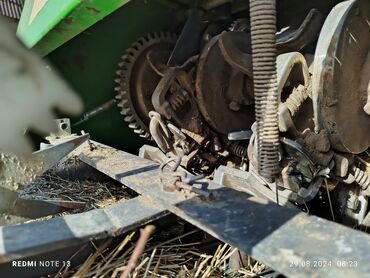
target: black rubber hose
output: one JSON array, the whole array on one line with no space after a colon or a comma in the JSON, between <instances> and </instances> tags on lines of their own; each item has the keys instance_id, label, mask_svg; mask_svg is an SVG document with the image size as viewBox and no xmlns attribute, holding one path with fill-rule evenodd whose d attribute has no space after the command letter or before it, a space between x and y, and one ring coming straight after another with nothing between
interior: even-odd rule
<instances>
[{"instance_id":1,"label":"black rubber hose","mask_svg":"<svg viewBox=\"0 0 370 278\"><path fill-rule=\"evenodd\" d=\"M279 99L277 91L276 50L276 0L250 0L251 37L252 43L253 76L254 82L255 110L257 125L257 153L258 171L261 176L271 179L275 177L279 172L279 140L278 109Z\"/></svg>"}]
</instances>

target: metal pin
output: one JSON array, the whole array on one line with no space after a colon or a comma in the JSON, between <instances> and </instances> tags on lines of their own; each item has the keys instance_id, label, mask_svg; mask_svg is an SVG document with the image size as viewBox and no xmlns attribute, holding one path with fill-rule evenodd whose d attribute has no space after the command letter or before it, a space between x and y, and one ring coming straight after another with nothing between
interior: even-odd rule
<instances>
[{"instance_id":1,"label":"metal pin","mask_svg":"<svg viewBox=\"0 0 370 278\"><path fill-rule=\"evenodd\" d=\"M369 26L370 28L370 24L369 20L365 19L367 20L365 20Z\"/></svg>"},{"instance_id":2,"label":"metal pin","mask_svg":"<svg viewBox=\"0 0 370 278\"><path fill-rule=\"evenodd\" d=\"M347 30L349 34L355 43L357 43L357 41L355 37L353 35L349 30L347 27Z\"/></svg>"},{"instance_id":3,"label":"metal pin","mask_svg":"<svg viewBox=\"0 0 370 278\"><path fill-rule=\"evenodd\" d=\"M342 63L335 55L335 59L340 65L342 68Z\"/></svg>"}]
</instances>

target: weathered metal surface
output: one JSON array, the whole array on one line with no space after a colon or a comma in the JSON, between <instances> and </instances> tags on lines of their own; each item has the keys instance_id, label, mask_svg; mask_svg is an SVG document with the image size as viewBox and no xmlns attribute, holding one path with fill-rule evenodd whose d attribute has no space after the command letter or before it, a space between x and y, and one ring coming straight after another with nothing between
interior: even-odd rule
<instances>
[{"instance_id":1,"label":"weathered metal surface","mask_svg":"<svg viewBox=\"0 0 370 278\"><path fill-rule=\"evenodd\" d=\"M250 37L248 33L244 32L223 32L220 36L218 43L218 45L225 60L231 66L236 69L237 69L246 75L250 78L253 78L252 67L252 59L251 52ZM249 52L243 52L243 51L249 50Z\"/></svg>"},{"instance_id":2,"label":"weathered metal surface","mask_svg":"<svg viewBox=\"0 0 370 278\"><path fill-rule=\"evenodd\" d=\"M160 173L161 175L160 165L156 163L116 149L97 143L93 143L97 145L97 149L91 151L87 148L78 155L78 158L85 163L95 168L103 173L151 200L166 209L170 208L172 204L178 203L186 199L184 194L180 192L167 192L163 190L160 180ZM207 189L217 188L220 185L210 184ZM205 187L200 184L202 189Z\"/></svg>"},{"instance_id":3,"label":"weathered metal surface","mask_svg":"<svg viewBox=\"0 0 370 278\"><path fill-rule=\"evenodd\" d=\"M10 218L15 217L18 219L24 219L24 221L49 216L68 211L79 209L83 209L86 204L83 202L62 201L48 200L26 199L20 197L16 192L5 189L0 187L0 192L2 200L5 200L1 204L0 211L4 216L9 215ZM11 224L12 222L8 223Z\"/></svg>"},{"instance_id":4,"label":"weathered metal surface","mask_svg":"<svg viewBox=\"0 0 370 278\"><path fill-rule=\"evenodd\" d=\"M47 147L49 148L34 152L30 157L21 157L19 158L14 155L8 154L1 154L0 159L2 164L0 180L0 185L11 190L17 190L23 187L40 175L58 163L58 162L83 143L90 138L88 134L80 136L74 137L63 142Z\"/></svg>"},{"instance_id":5,"label":"weathered metal surface","mask_svg":"<svg viewBox=\"0 0 370 278\"><path fill-rule=\"evenodd\" d=\"M172 67L177 66L181 66L191 57L199 54L201 45L200 47L199 41L201 40L206 25L202 17L202 12L198 9L195 8L190 11L190 14L184 26L168 61L168 65Z\"/></svg>"},{"instance_id":6,"label":"weathered metal surface","mask_svg":"<svg viewBox=\"0 0 370 278\"><path fill-rule=\"evenodd\" d=\"M232 132L228 134L228 140L233 141L245 140L249 140L251 137L253 133L251 130L244 130L242 131L238 131Z\"/></svg>"},{"instance_id":7,"label":"weathered metal surface","mask_svg":"<svg viewBox=\"0 0 370 278\"><path fill-rule=\"evenodd\" d=\"M295 85L296 84L302 84L306 86L308 85L310 78L308 67L305 58L301 53L297 52L290 52L288 53L281 54L277 56L277 74L278 92L281 96L281 94L288 81Z\"/></svg>"},{"instance_id":8,"label":"weathered metal surface","mask_svg":"<svg viewBox=\"0 0 370 278\"><path fill-rule=\"evenodd\" d=\"M80 154L80 159L104 173L117 180L168 210L172 212L214 236L244 251L285 275L295 277L308 277L317 276L334 277L345 274L352 277L362 277L370 274L370 255L368 251L370 247L369 235L314 216L309 216L298 210L280 207L246 193L223 187L208 181L203 181L203 188L209 189L212 194L211 198L196 197L186 200L179 192L171 193L162 191L159 182L158 164L141 159L121 151L99 145L98 149L92 152L86 151Z\"/></svg>"},{"instance_id":9,"label":"weathered metal surface","mask_svg":"<svg viewBox=\"0 0 370 278\"><path fill-rule=\"evenodd\" d=\"M251 169L249 172L244 171L224 166L220 166L215 172L214 177L214 182L239 191L243 191L253 195L257 197L266 199L272 202L277 203L280 205L285 206L296 209L296 208L293 204L289 202L289 198L292 192L288 190L285 190L282 188L279 189L278 194L266 186L266 182L260 178L256 172Z\"/></svg>"},{"instance_id":10,"label":"weathered metal surface","mask_svg":"<svg viewBox=\"0 0 370 278\"><path fill-rule=\"evenodd\" d=\"M71 126L70 119L68 118L64 118L60 119L55 119L55 122L57 126L57 130L53 132L50 134L50 138L55 139L62 137L70 136L72 132L71 130ZM42 149L43 146L45 146L42 142L40 148ZM49 139L48 137L45 139Z\"/></svg>"},{"instance_id":11,"label":"weathered metal surface","mask_svg":"<svg viewBox=\"0 0 370 278\"><path fill-rule=\"evenodd\" d=\"M225 188L212 191L213 200L204 201L198 197L188 200L176 205L171 210L179 216L221 240L227 242L289 277L364 277L370 275L370 255L368 251L370 247L369 235L314 216L310 216L296 210L276 206L254 198L251 195Z\"/></svg>"},{"instance_id":12,"label":"weathered metal surface","mask_svg":"<svg viewBox=\"0 0 370 278\"><path fill-rule=\"evenodd\" d=\"M83 209L87 203L81 202L69 201L47 200L37 200L18 198L15 203L13 210L9 212L10 214L32 219L53 215L64 212L79 209Z\"/></svg>"},{"instance_id":13,"label":"weathered metal surface","mask_svg":"<svg viewBox=\"0 0 370 278\"><path fill-rule=\"evenodd\" d=\"M220 38L228 38L223 42L228 42L233 45L237 45L243 52L234 53L235 56L240 54L246 55L250 50L249 39L247 35L242 32L232 32L229 36L225 34L213 37L202 50L199 59L195 84L196 94L195 94L200 112L204 118L205 121L211 128L219 133L226 135L230 132L241 130L248 130L255 121L253 103L253 87L251 79L238 70L231 67L230 64L234 64L235 68L236 61L227 56L229 63L225 59L220 48ZM245 67L247 63L242 64L238 63L238 68ZM230 46L223 52L233 52ZM245 40L240 40L245 35ZM242 71L247 73L247 68ZM233 43L229 42L231 39ZM227 47L221 43L222 46Z\"/></svg>"},{"instance_id":14,"label":"weathered metal surface","mask_svg":"<svg viewBox=\"0 0 370 278\"><path fill-rule=\"evenodd\" d=\"M324 18L322 14L316 9L312 9L308 14L302 23L297 30L293 31L289 30L277 35L277 52L285 51L283 52L294 51L299 51L309 44L316 40L321 29Z\"/></svg>"},{"instance_id":15,"label":"weathered metal surface","mask_svg":"<svg viewBox=\"0 0 370 278\"><path fill-rule=\"evenodd\" d=\"M309 128L310 118L307 114L304 118L294 119L294 115L300 110L302 110L304 102L305 102L309 95L309 86L310 78L309 69L305 58L300 52L291 52L287 53L281 54L277 57L277 79L278 93L280 97L279 112L279 130L282 132L288 132L294 136L299 136L297 128L304 130ZM288 84L294 88L287 98L284 95L284 89L287 85Z\"/></svg>"},{"instance_id":16,"label":"weathered metal surface","mask_svg":"<svg viewBox=\"0 0 370 278\"><path fill-rule=\"evenodd\" d=\"M148 145L144 145L140 148L139 153L139 157L143 158L144 159L153 161L159 163L157 164L161 164L167 161L168 159L168 158L159 148L152 146Z\"/></svg>"},{"instance_id":17,"label":"weathered metal surface","mask_svg":"<svg viewBox=\"0 0 370 278\"><path fill-rule=\"evenodd\" d=\"M369 80L369 71L370 59L367 58L370 48L370 2L366 0L351 1L340 2L331 12L325 22L317 46L315 56L313 80L313 96L316 127L317 131L324 129L328 130L332 146L339 151L354 153L361 153L370 147L370 138L369 134L370 126L369 116L363 109L366 103Z\"/></svg>"},{"instance_id":18,"label":"weathered metal surface","mask_svg":"<svg viewBox=\"0 0 370 278\"><path fill-rule=\"evenodd\" d=\"M55 165L62 159L90 138L90 134L85 134L80 136L71 136L71 139L68 139L68 137L60 143L56 143L56 144L42 150L37 151L33 153L28 162L31 164L39 163L41 165L40 172L34 173L38 176Z\"/></svg>"},{"instance_id":19,"label":"weathered metal surface","mask_svg":"<svg viewBox=\"0 0 370 278\"><path fill-rule=\"evenodd\" d=\"M184 197L177 194L162 191L162 187L160 185L160 173L159 164L148 160L143 159L131 154L111 148L101 144L93 143L98 145L96 150L90 151L87 149L79 154L78 158L85 163L95 168L110 177L120 182L143 196L150 196L149 199L167 208L172 204L184 200Z\"/></svg>"},{"instance_id":20,"label":"weathered metal surface","mask_svg":"<svg viewBox=\"0 0 370 278\"><path fill-rule=\"evenodd\" d=\"M154 110L169 119L173 116L175 116L175 111L170 105L166 97L169 90L174 83L177 77L181 74L182 70L174 67L175 68L169 68L164 72L163 76L160 80L155 89L151 97L152 102Z\"/></svg>"},{"instance_id":21,"label":"weathered metal surface","mask_svg":"<svg viewBox=\"0 0 370 278\"><path fill-rule=\"evenodd\" d=\"M80 214L70 215L58 218L43 221L11 226L0 227L0 263L23 259L75 245L88 242L93 239L104 238L110 235L116 236L136 228L144 224L161 217L167 214L162 207L158 206L142 196L133 199L121 201L117 204L105 209L98 209Z\"/></svg>"}]
</instances>

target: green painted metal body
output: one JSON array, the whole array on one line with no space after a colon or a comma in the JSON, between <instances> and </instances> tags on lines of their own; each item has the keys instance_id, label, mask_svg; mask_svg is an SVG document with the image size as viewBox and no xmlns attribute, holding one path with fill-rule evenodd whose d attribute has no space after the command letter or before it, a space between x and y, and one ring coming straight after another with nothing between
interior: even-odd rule
<instances>
[{"instance_id":1,"label":"green painted metal body","mask_svg":"<svg viewBox=\"0 0 370 278\"><path fill-rule=\"evenodd\" d=\"M49 0L48 2L68 3L65 8L69 13L64 11L57 15L59 22L55 26L54 18L48 18L46 5L35 18L32 26L25 27L30 15L30 4L33 0L27 2L18 30L18 34L27 45L43 56L48 53L46 57L82 98L85 105L85 112L92 110L115 96L114 81L119 60L124 51L138 38L148 33L165 30L172 31L178 31L181 24L185 19L186 6L173 1L161 0L134 0L130 1L116 0L95 0L83 1L76 6L76 0ZM148 142L141 139L128 128L117 108L113 108L82 125L76 131L82 129L90 133L92 138L118 148L137 153L139 147ZM96 14L87 9L87 4L95 9L104 7L104 13ZM100 20L103 14L111 13L104 20ZM50 9L50 15L56 16L55 10ZM77 121L77 117L71 121ZM59 6L54 4L55 9Z\"/></svg>"},{"instance_id":2,"label":"green painted metal body","mask_svg":"<svg viewBox=\"0 0 370 278\"><path fill-rule=\"evenodd\" d=\"M49 1L27 0L24 7L18 29L18 35L29 48L34 48L39 54L43 56L49 53L84 30L96 23L120 7L129 2L129 0L111 0L107 1L103 0L67 0L59 1L53 0Z\"/></svg>"}]
</instances>

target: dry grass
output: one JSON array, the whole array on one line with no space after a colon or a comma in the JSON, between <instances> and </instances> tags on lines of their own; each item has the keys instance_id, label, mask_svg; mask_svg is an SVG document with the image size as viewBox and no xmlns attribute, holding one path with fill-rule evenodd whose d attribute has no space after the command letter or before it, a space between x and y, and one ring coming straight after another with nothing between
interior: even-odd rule
<instances>
[{"instance_id":1,"label":"dry grass","mask_svg":"<svg viewBox=\"0 0 370 278\"><path fill-rule=\"evenodd\" d=\"M85 211L91 210L97 208L104 208L117 202L122 199L128 199L132 197L128 192L128 191L121 186L111 182L99 182L86 180L82 181L74 181L66 180L51 171L36 179L35 181L22 192L22 196L26 198L41 199L73 201L84 202L86 203Z\"/></svg>"},{"instance_id":2,"label":"dry grass","mask_svg":"<svg viewBox=\"0 0 370 278\"><path fill-rule=\"evenodd\" d=\"M129 189L114 181L110 181L100 182L86 179L80 181L65 179L58 175L58 169L54 168L43 174L26 187L20 193L20 197L27 199L50 200L57 200L83 202L86 204L84 209L69 211L36 219L30 219L8 214L0 214L0 226L18 224L27 222L40 221L69 214L85 212L91 210L99 208L105 208L118 202L123 199L130 199L135 196ZM70 160L65 163L75 163L74 160Z\"/></svg>"},{"instance_id":3,"label":"dry grass","mask_svg":"<svg viewBox=\"0 0 370 278\"><path fill-rule=\"evenodd\" d=\"M193 240L184 242L184 238L192 237L198 230L193 231L183 234L181 229L175 232L162 231L155 234L146 246L130 276L131 278L142 277L150 278L157 277L176 277L180 278L195 277L201 278L216 277L226 277L230 278L243 277L255 277L265 269L264 265L249 258L247 265L236 273L231 273L228 269L229 258L238 251L226 244L220 244L213 254L206 253L202 247L204 242ZM50 170L49 172L40 177L22 192L22 197L37 199L47 199L77 201L86 203L85 211L97 208L103 208L113 204L122 199L132 199L131 193L118 184L110 182L78 181L65 180ZM62 269L56 277L119 277L126 268L137 243L137 232L132 232L126 236L122 242L114 247L110 247L111 239L98 246L94 246L96 251L89 256L82 265L74 269Z\"/></svg>"},{"instance_id":4,"label":"dry grass","mask_svg":"<svg viewBox=\"0 0 370 278\"><path fill-rule=\"evenodd\" d=\"M153 240L148 243L138 263L132 272L130 277L135 278L141 277L145 278L162 277L173 277L182 278L193 277L197 278L220 277L256 277L259 273L265 269L264 265L248 258L248 265L241 269L236 273L230 273L228 270L228 262L230 258L237 250L226 244L220 244L214 254L207 254L201 251L201 242L183 243L182 239L188 237L197 232L197 230L159 242ZM74 277L78 278L87 277L119 277L126 267L135 247L135 232L132 232L117 246L113 250L107 248L110 242L108 241L96 248L96 252L90 255L89 257L81 266L74 270L65 269L61 271L64 277Z\"/></svg>"}]
</instances>

